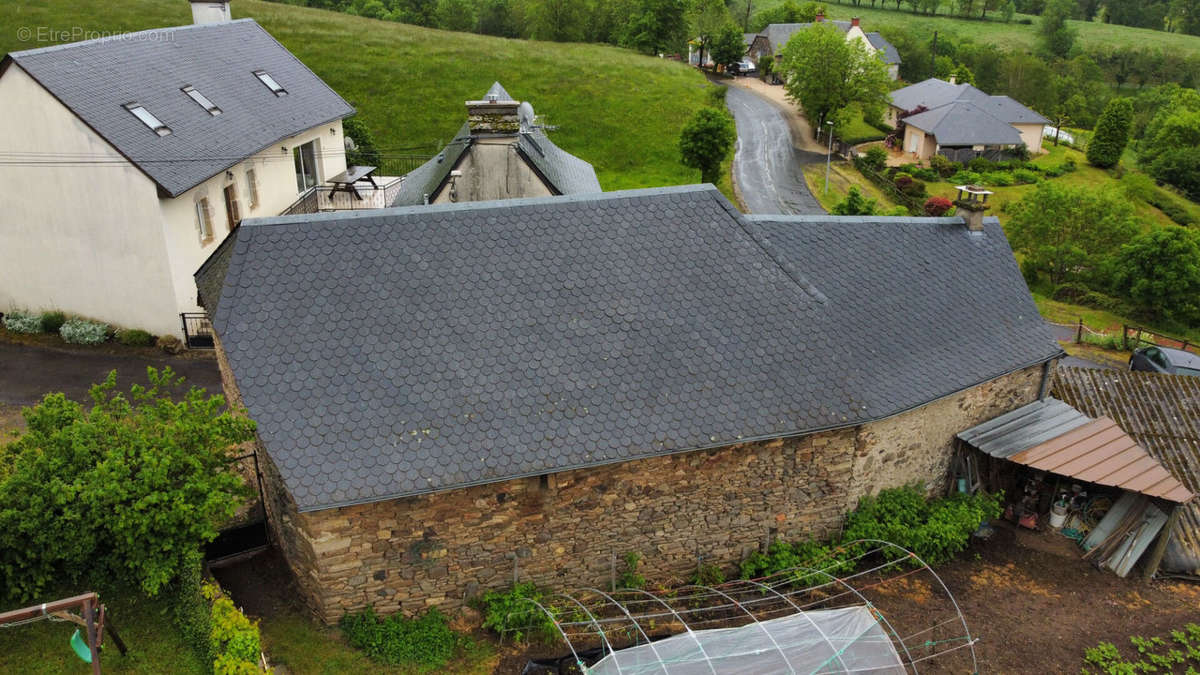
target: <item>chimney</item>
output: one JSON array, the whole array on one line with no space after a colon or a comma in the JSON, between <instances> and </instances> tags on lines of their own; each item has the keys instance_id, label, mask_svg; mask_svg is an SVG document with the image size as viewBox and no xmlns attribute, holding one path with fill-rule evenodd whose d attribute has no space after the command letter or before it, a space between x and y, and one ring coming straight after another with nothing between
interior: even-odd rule
<instances>
[{"instance_id":1,"label":"chimney","mask_svg":"<svg viewBox=\"0 0 1200 675\"><path fill-rule=\"evenodd\" d=\"M860 27L860 18L858 17L852 17L851 22L851 26L854 27Z\"/></svg>"},{"instance_id":2,"label":"chimney","mask_svg":"<svg viewBox=\"0 0 1200 675\"><path fill-rule=\"evenodd\" d=\"M228 0L190 0L193 19L193 24L210 24L231 21L230 5Z\"/></svg>"},{"instance_id":3,"label":"chimney","mask_svg":"<svg viewBox=\"0 0 1200 675\"><path fill-rule=\"evenodd\" d=\"M958 213L963 219L969 232L982 232L984 211L988 208L987 197L993 193L980 186L972 185L955 186L958 191L957 198L953 203L958 209Z\"/></svg>"},{"instance_id":4,"label":"chimney","mask_svg":"<svg viewBox=\"0 0 1200 675\"><path fill-rule=\"evenodd\" d=\"M825 17L824 16L823 11L818 11L816 15L815 14L814 22L823 22Z\"/></svg>"},{"instance_id":5,"label":"chimney","mask_svg":"<svg viewBox=\"0 0 1200 675\"><path fill-rule=\"evenodd\" d=\"M511 135L517 134L520 129L519 108L520 102L511 100L499 100L495 94L488 94L486 100L467 101L468 123L472 134L488 134Z\"/></svg>"},{"instance_id":6,"label":"chimney","mask_svg":"<svg viewBox=\"0 0 1200 675\"><path fill-rule=\"evenodd\" d=\"M949 78L949 82L952 86L957 84L957 79L956 75L950 75Z\"/></svg>"}]
</instances>

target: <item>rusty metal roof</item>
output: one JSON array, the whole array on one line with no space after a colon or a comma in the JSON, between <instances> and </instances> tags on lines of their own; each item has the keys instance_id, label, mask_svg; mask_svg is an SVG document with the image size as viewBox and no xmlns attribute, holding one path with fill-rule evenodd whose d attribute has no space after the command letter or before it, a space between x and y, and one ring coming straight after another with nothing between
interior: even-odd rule
<instances>
[{"instance_id":1,"label":"rusty metal roof","mask_svg":"<svg viewBox=\"0 0 1200 675\"><path fill-rule=\"evenodd\" d=\"M1158 460L1193 493L1200 493L1200 378L1143 372L1060 367L1057 371L1053 388L1055 395L1087 415L1111 417L1152 456ZM1182 510L1174 538L1200 560L1200 500L1194 500Z\"/></svg>"},{"instance_id":2,"label":"rusty metal roof","mask_svg":"<svg viewBox=\"0 0 1200 675\"><path fill-rule=\"evenodd\" d=\"M1107 417L1092 419L1066 403L1053 398L1033 403L960 433L959 439L993 456L1083 481L1120 488L1181 503L1191 500L1192 492L1143 448L1113 420Z\"/></svg>"}]
</instances>

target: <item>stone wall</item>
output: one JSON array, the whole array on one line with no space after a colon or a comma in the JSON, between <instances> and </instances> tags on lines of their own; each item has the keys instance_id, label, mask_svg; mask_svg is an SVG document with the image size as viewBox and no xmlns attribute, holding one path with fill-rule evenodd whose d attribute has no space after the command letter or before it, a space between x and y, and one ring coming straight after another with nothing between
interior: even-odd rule
<instances>
[{"instance_id":1,"label":"stone wall","mask_svg":"<svg viewBox=\"0 0 1200 675\"><path fill-rule=\"evenodd\" d=\"M451 610L482 589L507 587L515 578L553 587L605 586L624 569L623 554L636 551L643 555L642 573L655 582L687 578L701 561L732 569L744 556L775 538L823 537L835 532L861 495L916 481L934 490L943 481L956 432L1030 401L1037 396L1041 366L1015 373L888 419L847 429L602 466L351 507L298 513L266 453L261 453L270 527L297 577L306 600L316 616L328 622L372 604L382 614L417 611L434 604Z\"/></svg>"}]
</instances>

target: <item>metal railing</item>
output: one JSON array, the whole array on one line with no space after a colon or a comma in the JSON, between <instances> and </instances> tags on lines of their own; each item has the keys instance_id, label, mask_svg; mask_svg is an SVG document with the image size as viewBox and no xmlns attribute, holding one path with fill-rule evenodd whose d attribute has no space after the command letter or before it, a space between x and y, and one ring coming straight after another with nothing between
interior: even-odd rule
<instances>
[{"instance_id":1,"label":"metal railing","mask_svg":"<svg viewBox=\"0 0 1200 675\"><path fill-rule=\"evenodd\" d=\"M375 188L363 182L356 185L361 200L345 190L336 190L331 186L316 186L303 193L295 202L282 211L280 215L308 214L329 211L374 209L385 208L391 204L399 190L404 177L393 178L375 178L379 187Z\"/></svg>"},{"instance_id":2,"label":"metal railing","mask_svg":"<svg viewBox=\"0 0 1200 675\"><path fill-rule=\"evenodd\" d=\"M213 349L215 345L213 329L207 313L180 313L185 339L185 345L191 349Z\"/></svg>"}]
</instances>

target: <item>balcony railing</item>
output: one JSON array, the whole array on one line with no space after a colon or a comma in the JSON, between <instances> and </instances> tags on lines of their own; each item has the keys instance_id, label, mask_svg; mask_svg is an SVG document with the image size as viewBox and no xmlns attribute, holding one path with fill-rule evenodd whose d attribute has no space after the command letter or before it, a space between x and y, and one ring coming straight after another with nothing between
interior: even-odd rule
<instances>
[{"instance_id":1,"label":"balcony railing","mask_svg":"<svg viewBox=\"0 0 1200 675\"><path fill-rule=\"evenodd\" d=\"M282 211L281 215L305 214L330 211L347 210L379 209L389 206L399 192L403 177L376 177L375 182L380 187L376 188L367 183L356 183L356 188L361 199L356 198L354 194L341 190L334 191L332 186L316 186L303 193L294 203Z\"/></svg>"}]
</instances>

